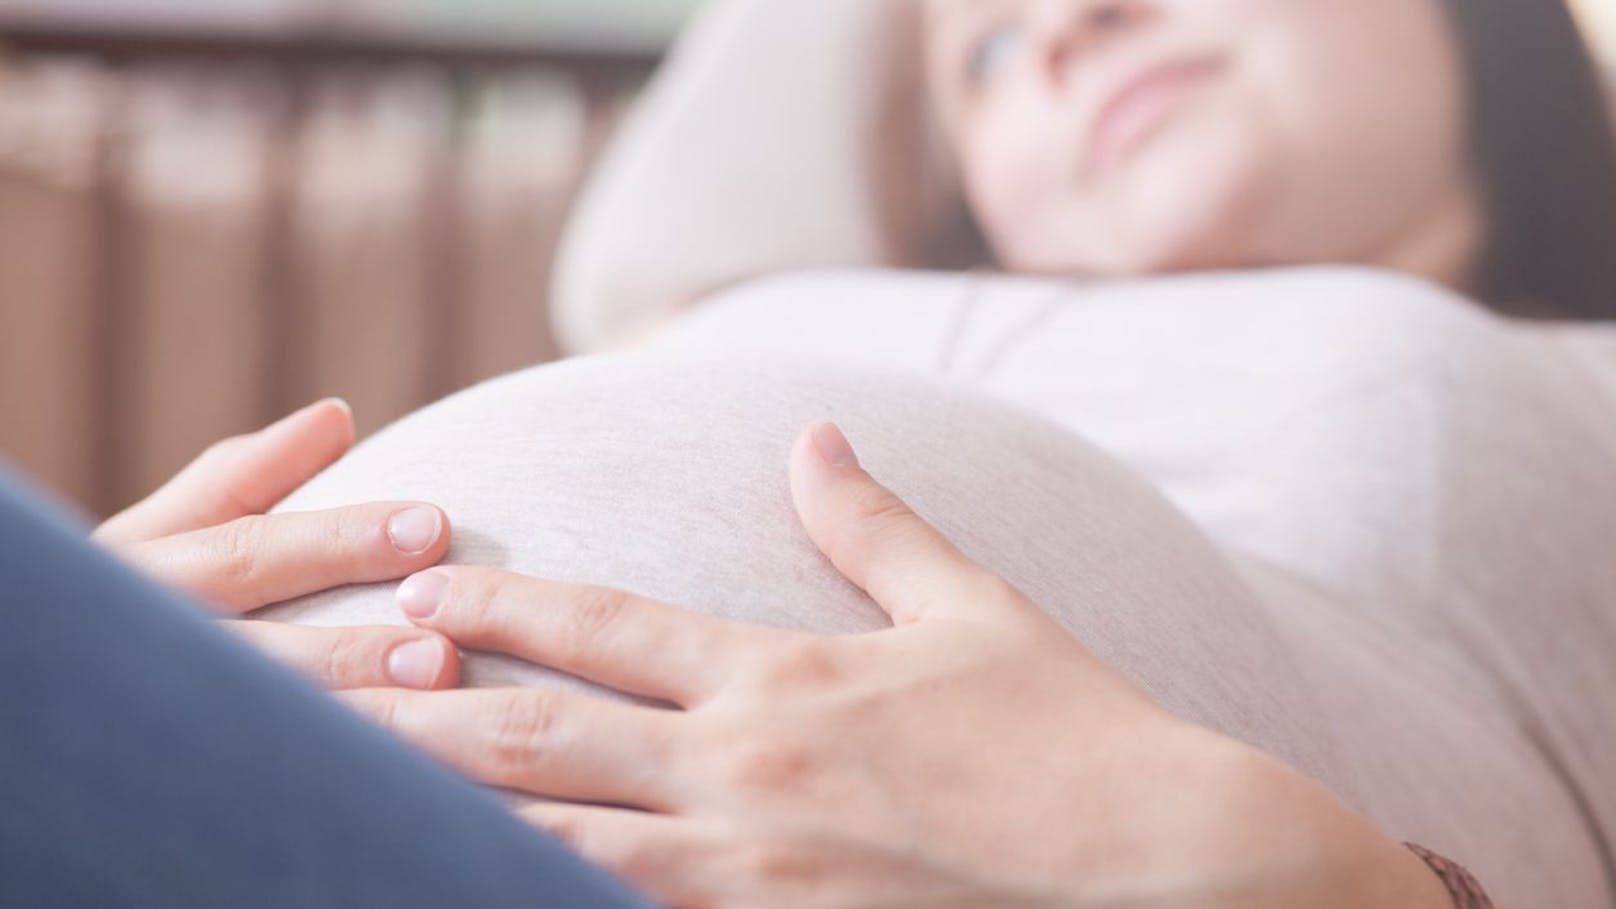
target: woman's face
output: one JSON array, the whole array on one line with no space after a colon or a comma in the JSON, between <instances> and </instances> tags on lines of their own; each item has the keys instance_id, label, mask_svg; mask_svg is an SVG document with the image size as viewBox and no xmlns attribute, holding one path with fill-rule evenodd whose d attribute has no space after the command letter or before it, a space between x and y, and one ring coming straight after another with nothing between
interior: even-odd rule
<instances>
[{"instance_id":1,"label":"woman's face","mask_svg":"<svg viewBox=\"0 0 1616 909\"><path fill-rule=\"evenodd\" d=\"M970 201L1003 264L1018 271L1115 276L1174 270L1336 262L1384 265L1463 286L1477 259L1482 228L1466 151L1466 108L1459 48L1435 0L929 0L928 64L932 85L957 148Z\"/></svg>"}]
</instances>

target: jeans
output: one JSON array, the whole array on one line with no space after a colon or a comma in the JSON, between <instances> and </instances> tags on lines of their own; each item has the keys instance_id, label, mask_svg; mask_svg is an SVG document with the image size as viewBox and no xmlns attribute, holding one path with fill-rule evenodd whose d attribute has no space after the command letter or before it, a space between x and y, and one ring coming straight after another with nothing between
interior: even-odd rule
<instances>
[{"instance_id":1,"label":"jeans","mask_svg":"<svg viewBox=\"0 0 1616 909\"><path fill-rule=\"evenodd\" d=\"M0 809L0 907L390 907L491 906L636 907L649 905L622 885L519 822L495 798L362 721L335 701L238 642L183 599L148 582L86 542L82 530L45 509L0 473Z\"/></svg>"}]
</instances>

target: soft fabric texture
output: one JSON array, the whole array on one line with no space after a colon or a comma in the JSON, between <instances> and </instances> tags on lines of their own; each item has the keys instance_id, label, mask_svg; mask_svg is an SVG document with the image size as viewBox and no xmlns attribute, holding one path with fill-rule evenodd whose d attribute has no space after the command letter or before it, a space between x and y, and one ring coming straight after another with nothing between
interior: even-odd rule
<instances>
[{"instance_id":1,"label":"soft fabric texture","mask_svg":"<svg viewBox=\"0 0 1616 909\"><path fill-rule=\"evenodd\" d=\"M711 303L650 351L541 368L470 391L394 426L311 484L287 505L304 509L375 498L424 498L445 505L456 524L454 560L618 587L732 618L842 634L881 627L883 615L815 553L790 511L784 462L793 437L811 419L839 420L873 470L970 553L1020 586L1085 643L1176 712L1264 748L1322 781L1394 836L1419 842L1475 869L1502 904L1589 909L1611 905L1609 841L1616 832L1616 701L1616 575L1607 542L1616 537L1616 423L1606 391L1553 341L1516 329L1429 285L1360 271L1319 271L1083 288L1044 282L974 283L957 277L853 275L774 280ZM323 595L273 611L272 618L324 624L401 621L385 585ZM470 656L473 683L550 682L552 676L498 657Z\"/></svg>"}]
</instances>

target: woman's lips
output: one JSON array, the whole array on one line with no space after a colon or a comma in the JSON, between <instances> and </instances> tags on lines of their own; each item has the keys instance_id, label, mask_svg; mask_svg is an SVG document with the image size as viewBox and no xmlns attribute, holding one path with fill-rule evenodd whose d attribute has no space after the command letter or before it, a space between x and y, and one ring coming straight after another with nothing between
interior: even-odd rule
<instances>
[{"instance_id":1,"label":"woman's lips","mask_svg":"<svg viewBox=\"0 0 1616 909\"><path fill-rule=\"evenodd\" d=\"M1173 112L1189 94L1223 69L1223 62L1212 59L1199 59L1174 63L1150 69L1124 83L1101 107L1089 135L1087 168L1091 174L1100 174L1109 170L1141 145Z\"/></svg>"}]
</instances>

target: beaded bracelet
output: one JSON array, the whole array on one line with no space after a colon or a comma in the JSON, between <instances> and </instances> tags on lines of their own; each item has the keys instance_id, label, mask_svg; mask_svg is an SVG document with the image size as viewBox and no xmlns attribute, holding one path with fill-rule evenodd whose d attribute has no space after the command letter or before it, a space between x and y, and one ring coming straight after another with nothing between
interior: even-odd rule
<instances>
[{"instance_id":1,"label":"beaded bracelet","mask_svg":"<svg viewBox=\"0 0 1616 909\"><path fill-rule=\"evenodd\" d=\"M1452 897L1455 909L1495 909L1494 904L1474 877L1466 870L1454 862L1413 843L1403 844L1429 866L1446 887Z\"/></svg>"}]
</instances>

